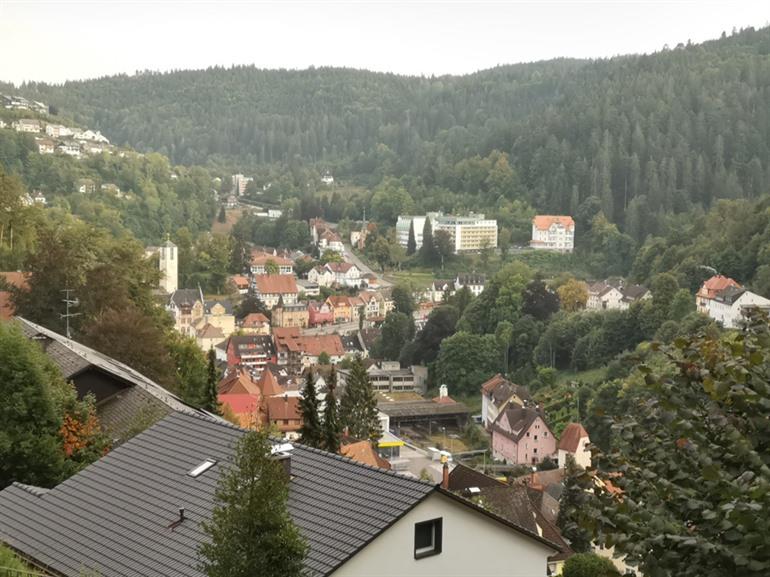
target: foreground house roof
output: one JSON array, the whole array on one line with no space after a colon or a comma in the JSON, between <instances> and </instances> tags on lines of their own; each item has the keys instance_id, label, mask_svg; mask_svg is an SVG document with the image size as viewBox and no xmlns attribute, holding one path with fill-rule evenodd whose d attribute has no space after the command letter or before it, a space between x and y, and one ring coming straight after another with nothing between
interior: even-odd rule
<instances>
[{"instance_id":1,"label":"foreground house roof","mask_svg":"<svg viewBox=\"0 0 770 577\"><path fill-rule=\"evenodd\" d=\"M205 538L199 523L210 518L217 480L231 458L233 447L245 431L213 418L174 413L48 492L30 491L29 487L14 484L0 492L0 541L8 544L30 561L56 575L77 577L85 570L95 571L102 577L162 576L167 577L204 577L198 566L197 548ZM288 504L290 514L310 546L304 569L308 576L329 575L429 495L436 492L460 500L437 486L364 465L331 453L298 445L291 452L291 476ZM541 536L466 501L467 506L555 550L560 548ZM208 458L217 464L195 478L187 474ZM175 526L180 506L185 508L184 520Z\"/></svg>"},{"instance_id":2,"label":"foreground house roof","mask_svg":"<svg viewBox=\"0 0 770 577\"><path fill-rule=\"evenodd\" d=\"M81 397L90 392L94 392L97 402L97 413L102 426L112 438L121 440L136 431L137 422L146 422L149 416L156 420L172 411L194 414L206 414L202 411L184 403L181 399L141 373L110 357L37 324L20 317L16 317L23 334L40 345L46 355L59 369L65 379L73 382ZM106 387L97 383L95 393L91 387L94 374L105 376L114 386Z\"/></svg>"}]
</instances>

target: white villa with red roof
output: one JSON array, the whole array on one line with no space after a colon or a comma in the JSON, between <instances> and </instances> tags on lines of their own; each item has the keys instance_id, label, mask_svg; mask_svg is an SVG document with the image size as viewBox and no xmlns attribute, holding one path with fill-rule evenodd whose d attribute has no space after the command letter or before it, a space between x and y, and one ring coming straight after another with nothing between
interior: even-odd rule
<instances>
[{"instance_id":1,"label":"white villa with red roof","mask_svg":"<svg viewBox=\"0 0 770 577\"><path fill-rule=\"evenodd\" d=\"M531 247L537 249L548 250L560 252L572 252L574 247L574 238L575 224L572 216L536 215L532 221L532 238L530 242Z\"/></svg>"}]
</instances>

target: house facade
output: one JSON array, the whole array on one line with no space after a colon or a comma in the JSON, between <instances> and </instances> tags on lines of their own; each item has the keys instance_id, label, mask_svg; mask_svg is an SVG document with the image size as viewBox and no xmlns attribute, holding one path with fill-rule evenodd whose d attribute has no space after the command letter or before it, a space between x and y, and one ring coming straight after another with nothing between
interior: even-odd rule
<instances>
[{"instance_id":1,"label":"house facade","mask_svg":"<svg viewBox=\"0 0 770 577\"><path fill-rule=\"evenodd\" d=\"M308 281L315 283L320 287L330 287L334 285L336 278L335 274L325 266L321 265L317 265L310 270L307 275Z\"/></svg>"},{"instance_id":2,"label":"house facade","mask_svg":"<svg viewBox=\"0 0 770 577\"><path fill-rule=\"evenodd\" d=\"M572 252L574 248L574 241L575 223L571 216L538 215L533 218L532 225L532 237L529 245L534 249L549 250L559 252Z\"/></svg>"},{"instance_id":3,"label":"house facade","mask_svg":"<svg viewBox=\"0 0 770 577\"><path fill-rule=\"evenodd\" d=\"M326 302L314 302L308 303L308 320L309 326L313 327L332 324L334 323L334 311L330 304Z\"/></svg>"},{"instance_id":4,"label":"house facade","mask_svg":"<svg viewBox=\"0 0 770 577\"><path fill-rule=\"evenodd\" d=\"M325 266L328 271L334 275L334 283L340 286L347 287L359 287L361 283L361 273L357 266L351 263L344 262L342 263L327 263Z\"/></svg>"},{"instance_id":5,"label":"house facade","mask_svg":"<svg viewBox=\"0 0 770 577\"><path fill-rule=\"evenodd\" d=\"M218 482L245 431L215 418L174 413L66 481L66 488L42 489L14 483L0 492L0 539L30 563L62 577L80 577L84 568L105 577L133 575L205 576L196 552L205 538L198 525L211 519ZM429 574L444 577L547 577L547 558L560 551L560 547L542 535L522 527L451 493L445 488L303 446L276 443L271 452L285 469L289 511L309 545L302 573L315 576L424 577Z\"/></svg>"},{"instance_id":6,"label":"house facade","mask_svg":"<svg viewBox=\"0 0 770 577\"><path fill-rule=\"evenodd\" d=\"M729 287L742 288L741 285L731 278L720 275L715 275L704 282L696 294L696 310L704 314L709 314L709 310L711 302L720 292Z\"/></svg>"},{"instance_id":7,"label":"house facade","mask_svg":"<svg viewBox=\"0 0 770 577\"><path fill-rule=\"evenodd\" d=\"M524 387L513 383L498 373L481 386L482 407L481 412L482 424L485 428L489 428L497 419L500 411L509 406L523 407L532 400L527 389Z\"/></svg>"},{"instance_id":8,"label":"house facade","mask_svg":"<svg viewBox=\"0 0 770 577\"><path fill-rule=\"evenodd\" d=\"M300 302L293 304L277 305L272 311L272 325L276 327L294 327L307 328L309 325L309 309L307 303Z\"/></svg>"},{"instance_id":9,"label":"house facade","mask_svg":"<svg viewBox=\"0 0 770 577\"><path fill-rule=\"evenodd\" d=\"M295 279L292 275L286 275L276 274L268 275L253 275L252 288L255 294L263 303L268 310L272 310L281 300L284 305L289 305L297 303L298 291Z\"/></svg>"},{"instance_id":10,"label":"house facade","mask_svg":"<svg viewBox=\"0 0 770 577\"><path fill-rule=\"evenodd\" d=\"M572 457L577 465L585 469L591 468L591 453L588 447L590 440L588 433L579 423L569 423L562 433L558 447L558 467L561 469L566 468L568 455Z\"/></svg>"},{"instance_id":11,"label":"house facade","mask_svg":"<svg viewBox=\"0 0 770 577\"><path fill-rule=\"evenodd\" d=\"M272 270L272 274L289 275L294 274L293 263L290 259L280 256L256 250L252 252L250 260L250 271L252 275L264 275L269 274Z\"/></svg>"},{"instance_id":12,"label":"house facade","mask_svg":"<svg viewBox=\"0 0 770 577\"><path fill-rule=\"evenodd\" d=\"M552 457L556 455L556 439L544 419L542 414L538 409L529 407L509 406L501 412L491 426L492 436L492 446L493 458L504 461L510 464L536 464L541 462L547 457Z\"/></svg>"},{"instance_id":13,"label":"house facade","mask_svg":"<svg viewBox=\"0 0 770 577\"><path fill-rule=\"evenodd\" d=\"M733 329L740 328L746 317L747 312L752 309L770 310L770 300L745 289L729 286L721 291L712 299L708 300L708 316L721 324L726 328Z\"/></svg>"}]
</instances>

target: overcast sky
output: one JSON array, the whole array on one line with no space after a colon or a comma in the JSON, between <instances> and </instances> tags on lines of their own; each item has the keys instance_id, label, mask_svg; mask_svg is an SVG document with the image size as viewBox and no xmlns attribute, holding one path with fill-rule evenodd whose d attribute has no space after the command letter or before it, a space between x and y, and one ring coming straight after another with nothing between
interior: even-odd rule
<instances>
[{"instance_id":1,"label":"overcast sky","mask_svg":"<svg viewBox=\"0 0 770 577\"><path fill-rule=\"evenodd\" d=\"M413 0L408 2L365 1L197 2L185 1L132 1L48 2L0 0L0 79L17 83L27 80L54 82L145 70L196 69L214 65L253 64L267 68L304 68L310 66L344 66L409 74L467 73L497 65L559 57L604 57L629 53L652 52L690 39L695 42L717 37L724 31L748 26L761 27L770 23L770 2L742 0L713 2L703 1L631 2L620 1L458 2Z\"/></svg>"}]
</instances>

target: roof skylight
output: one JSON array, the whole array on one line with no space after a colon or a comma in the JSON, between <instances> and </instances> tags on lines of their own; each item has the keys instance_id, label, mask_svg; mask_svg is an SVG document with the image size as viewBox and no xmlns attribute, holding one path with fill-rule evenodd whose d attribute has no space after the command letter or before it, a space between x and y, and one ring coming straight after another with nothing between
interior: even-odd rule
<instances>
[{"instance_id":1,"label":"roof skylight","mask_svg":"<svg viewBox=\"0 0 770 577\"><path fill-rule=\"evenodd\" d=\"M216 464L216 461L211 459L207 459L190 471L189 470L188 475L192 477L197 477L199 476L212 467Z\"/></svg>"}]
</instances>

